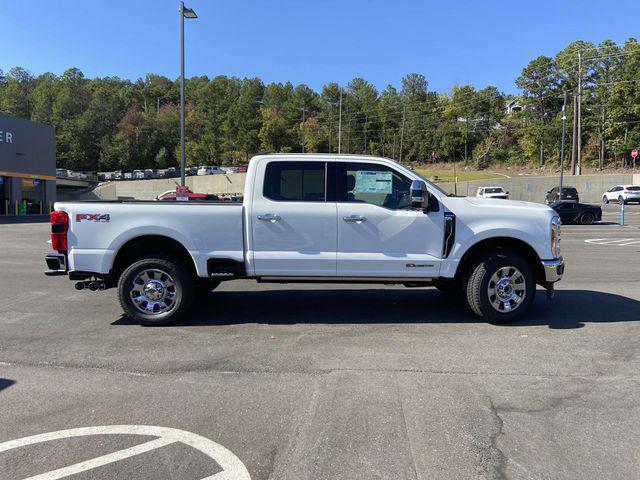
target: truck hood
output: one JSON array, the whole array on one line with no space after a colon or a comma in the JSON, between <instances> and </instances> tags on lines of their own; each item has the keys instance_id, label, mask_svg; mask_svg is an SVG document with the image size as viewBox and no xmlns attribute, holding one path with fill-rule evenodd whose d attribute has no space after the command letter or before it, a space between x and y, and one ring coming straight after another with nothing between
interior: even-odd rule
<instances>
[{"instance_id":1,"label":"truck hood","mask_svg":"<svg viewBox=\"0 0 640 480\"><path fill-rule=\"evenodd\" d=\"M474 206L500 209L538 211L552 211L552 209L546 205L530 202L511 200L489 198L469 197L456 197L456 202L461 200L464 202Z\"/></svg>"},{"instance_id":2,"label":"truck hood","mask_svg":"<svg viewBox=\"0 0 640 480\"><path fill-rule=\"evenodd\" d=\"M524 216L546 217L547 218L557 214L549 207L543 204L521 201L489 198L469 197L447 197L442 199L445 206L451 210L456 215L475 213L484 217L490 216L505 217L503 216L516 217L521 217L524 221Z\"/></svg>"}]
</instances>

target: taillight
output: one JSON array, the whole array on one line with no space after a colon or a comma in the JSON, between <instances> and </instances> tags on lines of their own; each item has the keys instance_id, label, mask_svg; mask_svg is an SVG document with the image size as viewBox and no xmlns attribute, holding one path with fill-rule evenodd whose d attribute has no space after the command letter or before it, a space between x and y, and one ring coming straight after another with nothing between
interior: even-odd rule
<instances>
[{"instance_id":1,"label":"taillight","mask_svg":"<svg viewBox=\"0 0 640 480\"><path fill-rule=\"evenodd\" d=\"M60 211L53 211L50 213L51 233L51 241L53 250L63 253L67 251L67 234L69 223L69 218L66 212Z\"/></svg>"}]
</instances>

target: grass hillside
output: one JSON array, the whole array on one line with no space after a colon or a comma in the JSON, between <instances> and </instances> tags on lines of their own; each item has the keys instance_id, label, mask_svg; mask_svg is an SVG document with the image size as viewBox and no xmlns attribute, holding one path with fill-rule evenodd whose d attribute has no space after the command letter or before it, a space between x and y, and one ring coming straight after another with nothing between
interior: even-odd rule
<instances>
[{"instance_id":1,"label":"grass hillside","mask_svg":"<svg viewBox=\"0 0 640 480\"><path fill-rule=\"evenodd\" d=\"M457 170L455 173L458 182L489 179L496 178L504 178L507 176L500 173L484 171L462 170ZM437 183L442 182L454 182L454 171L447 169L415 169L418 173L428 179Z\"/></svg>"}]
</instances>

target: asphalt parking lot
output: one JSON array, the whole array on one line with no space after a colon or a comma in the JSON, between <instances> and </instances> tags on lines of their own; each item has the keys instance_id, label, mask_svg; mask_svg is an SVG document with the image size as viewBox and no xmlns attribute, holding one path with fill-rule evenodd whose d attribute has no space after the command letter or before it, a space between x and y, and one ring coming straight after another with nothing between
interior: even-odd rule
<instances>
[{"instance_id":1,"label":"asphalt parking lot","mask_svg":"<svg viewBox=\"0 0 640 480\"><path fill-rule=\"evenodd\" d=\"M617 226L619 206L607 205L602 224L563 227L562 247L568 269L551 303L540 289L532 314L522 323L498 327L476 321L460 300L447 298L434 289L407 289L403 287L274 285L246 281L228 282L198 304L188 322L172 327L143 328L122 317L114 292L76 291L66 278L47 278L43 274L49 224L0 225L0 478L52 480L73 475L73 479L348 479L516 479L639 478L640 470L640 206L627 206L627 227ZM123 427L74 431L20 441L26 437L64 430L115 425Z\"/></svg>"}]
</instances>

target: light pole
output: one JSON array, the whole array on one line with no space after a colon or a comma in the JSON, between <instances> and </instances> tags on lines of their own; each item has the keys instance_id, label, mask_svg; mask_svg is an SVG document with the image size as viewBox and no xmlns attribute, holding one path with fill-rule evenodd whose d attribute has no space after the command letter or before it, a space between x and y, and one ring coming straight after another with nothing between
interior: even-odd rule
<instances>
[{"instance_id":1,"label":"light pole","mask_svg":"<svg viewBox=\"0 0 640 480\"><path fill-rule=\"evenodd\" d=\"M185 187L185 107L184 84L185 67L184 56L184 19L196 19L197 16L194 10L184 6L184 2L181 0L179 9L180 15L180 160L181 186Z\"/></svg>"},{"instance_id":2,"label":"light pole","mask_svg":"<svg viewBox=\"0 0 640 480\"><path fill-rule=\"evenodd\" d=\"M567 96L567 92L565 91L563 96L562 119L562 133L561 150L560 173L560 199L562 196L563 181L564 169L565 147L566 127L567 117L566 112Z\"/></svg>"}]
</instances>

